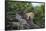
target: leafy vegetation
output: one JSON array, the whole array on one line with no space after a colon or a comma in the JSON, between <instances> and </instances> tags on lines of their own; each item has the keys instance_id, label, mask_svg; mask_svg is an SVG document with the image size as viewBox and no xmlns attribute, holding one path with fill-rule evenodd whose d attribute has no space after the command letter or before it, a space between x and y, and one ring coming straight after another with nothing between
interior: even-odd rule
<instances>
[{"instance_id":1,"label":"leafy vegetation","mask_svg":"<svg viewBox=\"0 0 46 31\"><path fill-rule=\"evenodd\" d=\"M9 8L5 11L7 11L6 15L8 16L6 16L9 20L12 19L14 20L12 21L17 21L15 20L16 12L23 11L27 13L28 12L34 12L35 14L35 16L33 20L35 24L39 25L40 27L44 27L45 25L45 5L43 5L44 3L39 6L37 6L33 7L32 3L22 2L8 2L8 7L6 8ZM7 2L6 3L7 5Z\"/></svg>"}]
</instances>

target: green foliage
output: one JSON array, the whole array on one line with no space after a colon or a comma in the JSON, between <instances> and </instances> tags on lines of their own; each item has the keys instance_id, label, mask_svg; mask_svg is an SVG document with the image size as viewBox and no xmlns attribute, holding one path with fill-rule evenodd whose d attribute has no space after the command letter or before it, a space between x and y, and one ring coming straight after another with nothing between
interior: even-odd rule
<instances>
[{"instance_id":1,"label":"green foliage","mask_svg":"<svg viewBox=\"0 0 46 31\"><path fill-rule=\"evenodd\" d=\"M37 14L34 19L36 23L37 24L42 27L44 27L45 23L44 25L45 21L45 11L44 7L45 9L44 5L39 5L41 6L36 6L35 10L33 10L37 12Z\"/></svg>"},{"instance_id":2,"label":"green foliage","mask_svg":"<svg viewBox=\"0 0 46 31\"><path fill-rule=\"evenodd\" d=\"M36 23L38 25L44 27L45 17L44 19L45 15L45 11L44 7L45 9L44 5L40 4L42 5L34 7L33 8L32 3L28 3L20 2L8 2L8 9L7 13L8 15L6 16L11 16L11 18L13 14L14 16L12 17L16 16L16 12L23 11L27 12L31 12L31 11L36 13L38 15L35 15L34 20L35 22L33 23ZM9 12L10 12L10 13L9 14ZM44 26L42 26L42 25L43 25Z\"/></svg>"},{"instance_id":3,"label":"green foliage","mask_svg":"<svg viewBox=\"0 0 46 31\"><path fill-rule=\"evenodd\" d=\"M33 7L31 3L28 3L24 2L26 3L20 2L8 2L8 12L12 12L10 13L15 15L16 13L17 12L22 11L29 12L33 10ZM12 13L13 12L15 13Z\"/></svg>"}]
</instances>

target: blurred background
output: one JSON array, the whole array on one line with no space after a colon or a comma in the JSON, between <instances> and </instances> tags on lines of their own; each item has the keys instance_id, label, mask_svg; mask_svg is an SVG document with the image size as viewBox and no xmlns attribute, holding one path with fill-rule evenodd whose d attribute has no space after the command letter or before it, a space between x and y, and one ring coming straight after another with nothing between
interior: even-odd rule
<instances>
[{"instance_id":1,"label":"blurred background","mask_svg":"<svg viewBox=\"0 0 46 31\"><path fill-rule=\"evenodd\" d=\"M12 2L8 1L8 3L6 0L5 5L6 6L5 9L6 7L5 12L5 18L6 16L5 20L6 30L9 29L11 29L12 26L13 25L8 23L11 22L18 22L18 20L16 18L16 12L20 12L25 11L26 13L30 12L34 12L35 14L33 21L35 25L36 24L40 26L40 28L44 28L45 26L45 3L43 2L21 2L17 1L19 2L15 1L10 1ZM13 28L12 29L17 29L17 27ZM9 26L10 24L11 26Z\"/></svg>"}]
</instances>

